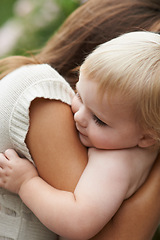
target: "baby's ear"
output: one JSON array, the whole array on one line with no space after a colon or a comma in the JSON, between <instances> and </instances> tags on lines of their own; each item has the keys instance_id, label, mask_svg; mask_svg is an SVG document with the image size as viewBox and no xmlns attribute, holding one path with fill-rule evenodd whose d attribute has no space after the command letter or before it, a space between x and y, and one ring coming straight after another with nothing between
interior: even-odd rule
<instances>
[{"instance_id":1,"label":"baby's ear","mask_svg":"<svg viewBox=\"0 0 160 240\"><path fill-rule=\"evenodd\" d=\"M143 135L141 139L139 141L138 146L142 148L150 147L154 145L156 142L156 140L152 138L154 137L150 136L152 135L147 134Z\"/></svg>"}]
</instances>

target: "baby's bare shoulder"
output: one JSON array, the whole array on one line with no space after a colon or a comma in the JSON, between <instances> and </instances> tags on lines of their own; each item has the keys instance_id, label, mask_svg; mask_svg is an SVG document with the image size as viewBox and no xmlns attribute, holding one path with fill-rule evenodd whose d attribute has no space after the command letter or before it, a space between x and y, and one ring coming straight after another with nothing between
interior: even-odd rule
<instances>
[{"instance_id":1,"label":"baby's bare shoulder","mask_svg":"<svg viewBox=\"0 0 160 240\"><path fill-rule=\"evenodd\" d=\"M118 161L125 161L131 158L133 158L139 155L140 153L140 151L136 149L138 148L131 149L127 148L129 149L123 149L109 150L105 150L93 148L90 148L88 151L89 158L94 159L92 158L97 158L97 156L99 160L100 159L102 158L109 161L113 160Z\"/></svg>"},{"instance_id":2,"label":"baby's bare shoulder","mask_svg":"<svg viewBox=\"0 0 160 240\"><path fill-rule=\"evenodd\" d=\"M115 171L116 175L117 173L122 175L122 174L127 172L128 174L124 175L127 177L127 176L131 171L132 173L132 162L130 159L134 157L132 156L131 158L132 152L131 153L130 149L114 150L103 150L92 148L88 151L89 160L90 164L95 165L95 164L102 167L106 172L111 171L113 174ZM137 154L137 159L138 157L138 152Z\"/></svg>"}]
</instances>

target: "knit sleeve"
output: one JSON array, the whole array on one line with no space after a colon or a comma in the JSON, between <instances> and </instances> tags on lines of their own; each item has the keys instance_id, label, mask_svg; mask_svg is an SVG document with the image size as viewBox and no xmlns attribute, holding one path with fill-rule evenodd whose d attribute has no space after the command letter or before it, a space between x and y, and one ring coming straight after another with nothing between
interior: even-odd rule
<instances>
[{"instance_id":1,"label":"knit sleeve","mask_svg":"<svg viewBox=\"0 0 160 240\"><path fill-rule=\"evenodd\" d=\"M21 90L12 110L9 126L10 138L15 149L20 155L24 156L33 162L31 156L27 147L25 143L25 139L29 128L29 108L32 101L36 98L41 98L59 100L65 103L70 105L73 95L74 97L74 92L66 81L52 68L46 64L41 64L39 65L31 65L22 67L17 70L16 77L18 79L22 89Z\"/></svg>"}]
</instances>

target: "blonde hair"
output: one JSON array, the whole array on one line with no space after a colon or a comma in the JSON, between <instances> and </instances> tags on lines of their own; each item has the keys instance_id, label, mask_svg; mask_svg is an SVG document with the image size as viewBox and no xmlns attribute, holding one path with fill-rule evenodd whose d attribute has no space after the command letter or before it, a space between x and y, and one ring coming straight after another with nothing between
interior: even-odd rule
<instances>
[{"instance_id":1,"label":"blonde hair","mask_svg":"<svg viewBox=\"0 0 160 240\"><path fill-rule=\"evenodd\" d=\"M98 82L99 93L100 93L102 97L106 90L110 98L117 92L123 96L126 101L131 101L136 111L137 118L143 128L149 132L156 141L160 141L160 35L150 32L133 32L131 33L124 34L112 40L101 45L86 58L81 68L87 78Z\"/></svg>"}]
</instances>

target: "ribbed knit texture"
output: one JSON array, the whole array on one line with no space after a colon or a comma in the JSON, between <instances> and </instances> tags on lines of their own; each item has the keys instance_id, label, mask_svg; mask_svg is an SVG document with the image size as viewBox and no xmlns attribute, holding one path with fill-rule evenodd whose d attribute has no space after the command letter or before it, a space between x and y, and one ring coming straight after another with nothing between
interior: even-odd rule
<instances>
[{"instance_id":1,"label":"ribbed knit texture","mask_svg":"<svg viewBox=\"0 0 160 240\"><path fill-rule=\"evenodd\" d=\"M25 139L29 128L29 108L31 103L35 98L40 97L51 99L59 100L70 105L72 97L74 96L74 92L66 81L52 68L46 64L41 64L39 65L32 65L24 66L16 70L9 74L0 81L0 151L2 152L9 148L13 148L18 151L18 153L24 156L33 162L28 149L25 143ZM41 240L56 239L56 236L44 227L39 221L23 203L18 196L7 192L6 190L0 189L0 240L7 238L17 240Z\"/></svg>"}]
</instances>

